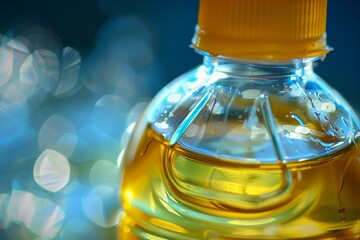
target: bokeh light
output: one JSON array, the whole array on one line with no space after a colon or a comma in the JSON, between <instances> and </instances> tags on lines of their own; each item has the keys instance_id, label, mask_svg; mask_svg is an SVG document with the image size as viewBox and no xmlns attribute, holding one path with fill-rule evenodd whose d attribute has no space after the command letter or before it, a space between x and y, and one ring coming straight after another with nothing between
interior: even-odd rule
<instances>
[{"instance_id":1,"label":"bokeh light","mask_svg":"<svg viewBox=\"0 0 360 240\"><path fill-rule=\"evenodd\" d=\"M70 1L43 1L37 4L30 2L7 2L0 17L3 21L0 26L15 24L7 30L0 29L0 239L59 239L63 240L88 239L116 239L116 226L121 213L119 194L120 173L124 162L124 151L136 122L155 93L168 81L201 61L201 57L188 48L196 22L198 1L172 2L98 0L85 3ZM346 27L338 21L352 20L349 14L358 16L356 7L337 8L334 1L328 7L333 16L329 18L329 28L341 26L341 34L329 29L330 46L336 49L319 68L321 76L333 83L335 87L343 92L347 89L354 96L349 98L356 109L360 109L356 87L347 87L354 83L357 61L347 59L349 55L358 56L356 44L359 28ZM35 24L27 19L11 22L3 22L11 15L31 13L31 8L36 13L45 16L44 24ZM193 126L185 134L195 136L203 134L204 126ZM175 94L169 96L169 102L181 101L182 96ZM91 8L92 4L102 15L98 21ZM245 94L252 99L257 93L256 89ZM348 38L349 44L341 44L344 36L353 36ZM160 122L156 125L162 129L167 127L165 122ZM323 110L331 112L332 106L327 104ZM340 13L339 17L333 17L335 13Z\"/></svg>"},{"instance_id":2,"label":"bokeh light","mask_svg":"<svg viewBox=\"0 0 360 240\"><path fill-rule=\"evenodd\" d=\"M123 130L125 124L124 120L130 109L129 103L123 98L117 95L105 95L98 100L95 104L92 115L92 123L98 128L109 135L114 137L119 136Z\"/></svg>"},{"instance_id":3,"label":"bokeh light","mask_svg":"<svg viewBox=\"0 0 360 240\"><path fill-rule=\"evenodd\" d=\"M4 85L10 78L12 73L13 67L13 52L12 50L5 47L0 47L0 87Z\"/></svg>"},{"instance_id":4,"label":"bokeh light","mask_svg":"<svg viewBox=\"0 0 360 240\"><path fill-rule=\"evenodd\" d=\"M119 172L117 166L113 162L106 160L97 160L91 168L89 174L89 181L91 186L95 188L95 187L102 186L106 186L112 189L112 190L116 190L118 186L119 176Z\"/></svg>"},{"instance_id":5,"label":"bokeh light","mask_svg":"<svg viewBox=\"0 0 360 240\"><path fill-rule=\"evenodd\" d=\"M52 149L56 150L60 152L68 158L74 151L76 146L77 140L77 133L75 128L73 124L68 120L60 115L54 114L45 121L40 129L39 134L38 141L40 150L43 151L47 149Z\"/></svg>"},{"instance_id":6,"label":"bokeh light","mask_svg":"<svg viewBox=\"0 0 360 240\"><path fill-rule=\"evenodd\" d=\"M97 225L105 228L115 226L119 223L119 219L121 215L121 211L119 205L117 201L118 189L105 185L100 185L92 190L88 196L82 199L82 203L83 211L90 221Z\"/></svg>"},{"instance_id":7,"label":"bokeh light","mask_svg":"<svg viewBox=\"0 0 360 240\"><path fill-rule=\"evenodd\" d=\"M0 35L0 167L8 170L0 175L0 239L115 239L117 225L122 213L119 197L120 170L118 165L135 123L142 113L156 90L159 69L153 54L151 32L140 18L128 16L112 18L100 28L94 49L84 58L76 49L69 46L64 47L58 37L46 29L33 25L16 34Z\"/></svg>"},{"instance_id":8,"label":"bokeh light","mask_svg":"<svg viewBox=\"0 0 360 240\"><path fill-rule=\"evenodd\" d=\"M68 183L70 176L70 166L66 157L58 152L50 149L47 149L42 153L36 161L34 167L34 178L36 183L44 189L52 192L56 192L60 190Z\"/></svg>"},{"instance_id":9,"label":"bokeh light","mask_svg":"<svg viewBox=\"0 0 360 240\"><path fill-rule=\"evenodd\" d=\"M0 99L0 134L5 137L0 137L0 144L5 145L11 143L19 138L22 132L27 128L28 124L29 113L28 104L23 95L16 86L10 85L1 92Z\"/></svg>"},{"instance_id":10,"label":"bokeh light","mask_svg":"<svg viewBox=\"0 0 360 240\"><path fill-rule=\"evenodd\" d=\"M47 238L51 238L55 237L62 227L65 216L65 212L55 203L47 199L38 197L33 194L29 192L21 191L13 191L9 199L7 206L7 215L12 221L25 227L40 237Z\"/></svg>"},{"instance_id":11,"label":"bokeh light","mask_svg":"<svg viewBox=\"0 0 360 240\"><path fill-rule=\"evenodd\" d=\"M7 199L9 198L8 194L0 194L0 229L5 229L9 227L12 222L7 214L6 209L6 202L10 201Z\"/></svg>"},{"instance_id":12,"label":"bokeh light","mask_svg":"<svg viewBox=\"0 0 360 240\"><path fill-rule=\"evenodd\" d=\"M79 218L73 218L68 221L63 228L63 229L60 235L60 239L63 240L75 240L82 239L93 240L97 239L96 236L95 231L92 227L91 224Z\"/></svg>"},{"instance_id":13,"label":"bokeh light","mask_svg":"<svg viewBox=\"0 0 360 240\"><path fill-rule=\"evenodd\" d=\"M61 72L59 82L54 93L55 96L68 96L72 94L77 90L76 86L79 79L80 69L80 65L81 61L79 53L77 51L70 47L65 47L62 52L61 60Z\"/></svg>"}]
</instances>

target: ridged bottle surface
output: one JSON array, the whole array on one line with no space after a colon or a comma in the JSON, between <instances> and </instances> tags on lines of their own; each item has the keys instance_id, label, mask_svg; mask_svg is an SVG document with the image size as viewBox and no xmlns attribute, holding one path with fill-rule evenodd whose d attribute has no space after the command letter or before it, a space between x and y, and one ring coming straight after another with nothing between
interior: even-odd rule
<instances>
[{"instance_id":1,"label":"ridged bottle surface","mask_svg":"<svg viewBox=\"0 0 360 240\"><path fill-rule=\"evenodd\" d=\"M122 188L121 196L125 214L119 226L119 239L320 239L358 239L360 235L360 180L359 119L342 97L313 72L311 59L279 64L249 64L209 57L205 57L204 64L177 79L162 90L154 99L135 128L124 157Z\"/></svg>"},{"instance_id":2,"label":"ridged bottle surface","mask_svg":"<svg viewBox=\"0 0 360 240\"><path fill-rule=\"evenodd\" d=\"M199 14L198 23L192 43L194 48L206 52L210 53L215 56L219 55L237 58L256 59L280 59L284 60L315 57L326 54L329 50L326 41L326 20L327 0L297 0L295 1L283 0L199 0Z\"/></svg>"}]
</instances>

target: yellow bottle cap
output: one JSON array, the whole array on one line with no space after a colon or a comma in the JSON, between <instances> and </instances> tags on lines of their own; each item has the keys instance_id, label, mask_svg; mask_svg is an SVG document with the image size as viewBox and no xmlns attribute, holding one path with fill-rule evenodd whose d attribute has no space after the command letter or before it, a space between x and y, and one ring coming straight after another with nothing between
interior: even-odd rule
<instances>
[{"instance_id":1,"label":"yellow bottle cap","mask_svg":"<svg viewBox=\"0 0 360 240\"><path fill-rule=\"evenodd\" d=\"M192 41L194 49L195 48L213 55L220 55L238 58L284 60L304 58L309 58L326 54L329 50L326 43L326 35L325 31L326 25L327 0L200 0L198 24L196 32Z\"/></svg>"}]
</instances>

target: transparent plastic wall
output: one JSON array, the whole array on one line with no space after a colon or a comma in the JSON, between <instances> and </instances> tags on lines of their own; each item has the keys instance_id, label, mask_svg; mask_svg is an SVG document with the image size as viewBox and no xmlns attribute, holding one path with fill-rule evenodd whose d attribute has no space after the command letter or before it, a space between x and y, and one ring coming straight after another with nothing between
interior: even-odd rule
<instances>
[{"instance_id":1,"label":"transparent plastic wall","mask_svg":"<svg viewBox=\"0 0 360 240\"><path fill-rule=\"evenodd\" d=\"M4 2L0 10L0 202L0 239L116 239L117 222L121 213L118 195L119 166L121 162L123 149L138 117L154 94L163 84L201 61L200 57L188 48L196 21L197 1L186 2L164 1L129 1L99 0L95 1L104 21L101 28L92 35L86 32L99 26L92 26L98 16L89 11L82 1L41 1L37 3L23 0ZM342 2L329 0L328 34L329 44L335 49L316 70L347 98L359 113L360 108L359 87L357 73L360 49L358 45L360 30L357 25L360 16L357 12L359 2L355 0L349 1L346 5ZM48 25L53 27L54 32L37 26L29 26L19 33L12 21L23 14L41 15L49 20ZM85 45L91 48L88 53L82 54L80 47ZM78 44L63 44L61 40L70 40ZM71 19L81 19L82 26L77 22L71 23ZM133 14L140 17L123 17ZM62 27L57 32L59 23ZM95 4L90 1L85 4Z\"/></svg>"}]
</instances>

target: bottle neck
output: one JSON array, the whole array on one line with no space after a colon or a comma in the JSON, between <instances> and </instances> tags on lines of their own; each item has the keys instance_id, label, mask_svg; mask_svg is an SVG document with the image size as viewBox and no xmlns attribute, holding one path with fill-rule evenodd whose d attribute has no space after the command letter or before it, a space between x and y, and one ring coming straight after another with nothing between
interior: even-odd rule
<instances>
[{"instance_id":1,"label":"bottle neck","mask_svg":"<svg viewBox=\"0 0 360 240\"><path fill-rule=\"evenodd\" d=\"M314 61L318 60L320 57L309 58L305 59L298 59L286 61L264 60L263 62L262 60L236 59L226 57L218 56L216 57L205 54L204 55L203 63L207 70L209 74L216 72L232 75L246 77L262 78L267 79L277 78L288 77L292 76L301 77L305 75L314 74L313 69L313 65Z\"/></svg>"}]
</instances>

